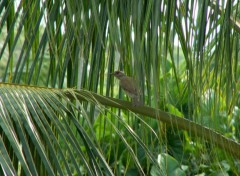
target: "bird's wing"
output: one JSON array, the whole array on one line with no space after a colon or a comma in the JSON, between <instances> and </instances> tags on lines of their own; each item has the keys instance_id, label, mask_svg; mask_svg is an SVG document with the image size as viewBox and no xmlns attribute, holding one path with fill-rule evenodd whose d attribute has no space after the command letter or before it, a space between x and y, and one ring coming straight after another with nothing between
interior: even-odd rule
<instances>
[{"instance_id":1,"label":"bird's wing","mask_svg":"<svg viewBox=\"0 0 240 176\"><path fill-rule=\"evenodd\" d=\"M124 91L133 95L137 96L139 95L138 88L134 80L130 77L126 77L126 78L121 80L120 83L120 85Z\"/></svg>"}]
</instances>

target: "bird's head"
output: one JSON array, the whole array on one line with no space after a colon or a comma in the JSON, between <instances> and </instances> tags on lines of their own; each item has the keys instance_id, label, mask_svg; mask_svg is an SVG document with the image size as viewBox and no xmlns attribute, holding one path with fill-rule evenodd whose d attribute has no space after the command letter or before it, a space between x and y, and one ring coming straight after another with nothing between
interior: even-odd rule
<instances>
[{"instance_id":1,"label":"bird's head","mask_svg":"<svg viewBox=\"0 0 240 176\"><path fill-rule=\"evenodd\" d=\"M119 71L116 71L110 74L114 75L116 78L120 79L126 76L123 72Z\"/></svg>"}]
</instances>

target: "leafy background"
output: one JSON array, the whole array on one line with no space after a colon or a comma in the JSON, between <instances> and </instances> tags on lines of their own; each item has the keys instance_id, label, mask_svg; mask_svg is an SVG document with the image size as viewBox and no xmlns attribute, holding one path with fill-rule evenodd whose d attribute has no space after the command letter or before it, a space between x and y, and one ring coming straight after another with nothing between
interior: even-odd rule
<instances>
[{"instance_id":1,"label":"leafy background","mask_svg":"<svg viewBox=\"0 0 240 176\"><path fill-rule=\"evenodd\" d=\"M1 128L0 151L1 175L145 175L220 175L236 175L240 173L239 150L231 153L210 137L213 133L193 133L195 123L207 128L228 140L230 148L232 143L237 146L240 138L239 81L240 66L239 61L239 4L238 0L216 1L206 0L202 1L186 0L175 1L157 0L122 1L118 0L60 1L6 0L0 2L0 77L2 81L0 89L0 124ZM123 70L126 74L134 77L142 91L144 105L154 108L133 107L127 102L118 99L129 100L119 88L116 80L110 74L115 70ZM185 129L169 122L162 123L163 111L168 112L168 116L178 116L176 124L182 119L191 121ZM104 97L112 97L117 99L104 98L103 100L88 90ZM150 118L149 112L154 112L155 118Z\"/></svg>"}]
</instances>

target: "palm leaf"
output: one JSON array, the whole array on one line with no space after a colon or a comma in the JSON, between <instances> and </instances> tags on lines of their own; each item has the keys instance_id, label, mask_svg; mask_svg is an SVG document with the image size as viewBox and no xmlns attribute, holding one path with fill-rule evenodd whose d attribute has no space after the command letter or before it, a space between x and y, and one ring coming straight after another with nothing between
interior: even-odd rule
<instances>
[{"instance_id":1,"label":"palm leaf","mask_svg":"<svg viewBox=\"0 0 240 176\"><path fill-rule=\"evenodd\" d=\"M0 92L1 98L1 128L3 136L0 141L2 174L19 175L86 174L90 175L99 174L128 174L133 170L142 174L154 173L153 168L161 170L156 156L166 152L177 158L167 141L180 142L168 137L169 130L181 139L182 158L199 158L200 153L208 154L213 152L217 162L226 158L215 151L214 145L233 155L230 163L237 163L234 157L239 157L239 85L239 63L238 59L239 43L239 1L195 1L168 1L164 0L136 1L104 1L100 0L82 1L21 1L7 0L0 2L0 60L0 76L3 82L16 84L2 84ZM121 89L116 89L113 79L109 74L115 70L124 70L126 74L134 77L141 88L144 102L151 107L132 107L130 103L114 99L110 99L102 96L124 98ZM77 88L81 91L66 89L51 89L47 87L60 88ZM231 164L231 172L238 173L235 165ZM189 162L178 158L181 164L189 164ZM20 86L21 84L36 85L36 87ZM184 156L190 149L192 156ZM196 165L202 165L201 157ZM181 133L184 129L189 133ZM212 173L210 168L206 174ZM211 142L213 146L208 149ZM145 157L141 158L139 152Z\"/></svg>"}]
</instances>

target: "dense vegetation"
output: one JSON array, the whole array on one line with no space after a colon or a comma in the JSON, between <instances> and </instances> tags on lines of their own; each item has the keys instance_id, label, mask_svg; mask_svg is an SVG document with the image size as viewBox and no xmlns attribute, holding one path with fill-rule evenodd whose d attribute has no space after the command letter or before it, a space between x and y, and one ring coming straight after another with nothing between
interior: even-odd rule
<instances>
[{"instance_id":1,"label":"dense vegetation","mask_svg":"<svg viewBox=\"0 0 240 176\"><path fill-rule=\"evenodd\" d=\"M140 0L136 1L124 0L70 0L61 1L5 0L0 2L0 77L2 81L0 85L0 175L171 175L240 175L240 103L239 99L240 85L240 64L239 60L240 38L240 9L238 0L217 1L207 0L200 1L188 0L173 1L169 0ZM129 99L118 85L118 81L109 74L116 70L121 70L135 79L140 89L144 106L132 106Z\"/></svg>"}]
</instances>

